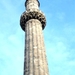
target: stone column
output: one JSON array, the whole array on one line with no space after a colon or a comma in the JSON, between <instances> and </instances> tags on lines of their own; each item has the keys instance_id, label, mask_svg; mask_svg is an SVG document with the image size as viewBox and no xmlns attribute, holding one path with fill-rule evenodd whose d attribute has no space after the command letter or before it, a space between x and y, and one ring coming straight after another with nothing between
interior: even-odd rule
<instances>
[{"instance_id":1,"label":"stone column","mask_svg":"<svg viewBox=\"0 0 75 75\"><path fill-rule=\"evenodd\" d=\"M26 26L26 30L25 28L26 32L26 38L24 39L26 39L25 43L26 41L25 48L25 64L24 68L25 66L24 71L24 75L48 75L47 71L45 70L47 69L46 66L45 56L46 56L44 52L43 41L45 40L42 40L43 35L41 35L42 33L42 26L40 21L36 19L32 19L28 21L27 20Z\"/></svg>"},{"instance_id":2,"label":"stone column","mask_svg":"<svg viewBox=\"0 0 75 75\"><path fill-rule=\"evenodd\" d=\"M25 4L26 8L26 10L21 16L20 23L21 27L25 32L25 48L24 63L24 75L49 75L48 71L48 67L47 62L45 49L43 35L42 30L45 28L46 24L46 20L44 15L39 9L40 4L38 0L26 0Z\"/></svg>"}]
</instances>

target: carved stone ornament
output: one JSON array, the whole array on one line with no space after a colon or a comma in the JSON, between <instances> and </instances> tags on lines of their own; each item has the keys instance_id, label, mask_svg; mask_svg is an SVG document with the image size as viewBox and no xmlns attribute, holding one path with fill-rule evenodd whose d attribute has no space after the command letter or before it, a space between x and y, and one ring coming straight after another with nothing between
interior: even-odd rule
<instances>
[{"instance_id":1,"label":"carved stone ornament","mask_svg":"<svg viewBox=\"0 0 75 75\"><path fill-rule=\"evenodd\" d=\"M46 24L46 20L44 14L40 11L28 11L24 12L21 16L20 20L20 24L23 30L25 31L25 25L28 20L33 19L37 19L41 22L42 26L42 28L43 30Z\"/></svg>"}]
</instances>

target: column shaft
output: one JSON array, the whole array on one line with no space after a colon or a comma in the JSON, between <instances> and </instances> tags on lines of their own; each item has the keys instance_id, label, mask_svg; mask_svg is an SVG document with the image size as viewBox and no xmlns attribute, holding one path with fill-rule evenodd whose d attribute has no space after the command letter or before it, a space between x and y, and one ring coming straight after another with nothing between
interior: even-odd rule
<instances>
[{"instance_id":1,"label":"column shaft","mask_svg":"<svg viewBox=\"0 0 75 75\"><path fill-rule=\"evenodd\" d=\"M40 21L36 19L32 19L26 22L26 30L25 28L26 32L26 35L25 40L26 38L25 52L26 50L25 55L25 61L24 65L25 63L24 68L25 66L24 71L25 71L24 75L48 75L47 71L48 67L47 66L47 62L45 56L46 58L46 55L44 51L45 50L44 45L43 35L41 34L43 34L42 31L42 26Z\"/></svg>"}]
</instances>

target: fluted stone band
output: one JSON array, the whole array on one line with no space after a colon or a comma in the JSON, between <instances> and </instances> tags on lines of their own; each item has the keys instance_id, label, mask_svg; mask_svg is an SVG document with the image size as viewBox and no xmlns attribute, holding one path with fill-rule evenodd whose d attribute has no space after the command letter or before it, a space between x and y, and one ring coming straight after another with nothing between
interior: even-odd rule
<instances>
[{"instance_id":1,"label":"fluted stone band","mask_svg":"<svg viewBox=\"0 0 75 75\"><path fill-rule=\"evenodd\" d=\"M46 20L44 14L40 11L28 11L24 12L21 16L20 21L21 28L25 31L25 25L28 20L33 19L37 19L41 22L42 26L42 29L44 29L46 24Z\"/></svg>"}]
</instances>

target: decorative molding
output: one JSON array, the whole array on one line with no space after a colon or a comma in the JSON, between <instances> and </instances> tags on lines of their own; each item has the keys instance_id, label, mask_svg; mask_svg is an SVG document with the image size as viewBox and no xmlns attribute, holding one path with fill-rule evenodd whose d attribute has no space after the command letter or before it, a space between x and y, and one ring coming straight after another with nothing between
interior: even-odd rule
<instances>
[{"instance_id":1,"label":"decorative molding","mask_svg":"<svg viewBox=\"0 0 75 75\"><path fill-rule=\"evenodd\" d=\"M20 24L23 30L25 31L25 25L28 20L33 19L37 19L41 22L42 26L42 28L43 30L46 24L46 20L44 15L41 11L37 10L39 11L33 11L35 10L31 11L27 11L22 14L20 20Z\"/></svg>"}]
</instances>

